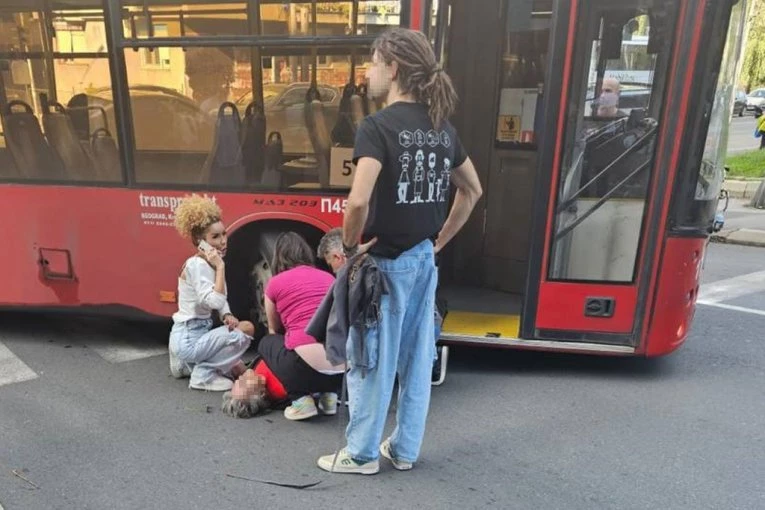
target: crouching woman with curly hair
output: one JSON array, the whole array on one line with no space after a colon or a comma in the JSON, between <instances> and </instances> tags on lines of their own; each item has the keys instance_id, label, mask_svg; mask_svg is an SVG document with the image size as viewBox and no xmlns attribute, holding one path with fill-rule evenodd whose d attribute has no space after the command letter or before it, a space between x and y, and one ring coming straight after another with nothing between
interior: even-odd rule
<instances>
[{"instance_id":1,"label":"crouching woman with curly hair","mask_svg":"<svg viewBox=\"0 0 765 510\"><path fill-rule=\"evenodd\" d=\"M190 239L197 252L186 260L180 272L178 283L178 310L173 316L174 323L169 338L170 372L176 378L190 377L189 388L210 391L226 391L231 389L233 384L231 379L239 377L246 369L240 358L248 348L254 333L253 323L246 321L239 322L229 309L225 279L225 264L223 259L227 248L227 236L225 227L221 220L221 209L210 199L193 195L184 199L175 211L175 226L182 237ZM223 325L213 330L213 310L217 313Z\"/></svg>"}]
</instances>

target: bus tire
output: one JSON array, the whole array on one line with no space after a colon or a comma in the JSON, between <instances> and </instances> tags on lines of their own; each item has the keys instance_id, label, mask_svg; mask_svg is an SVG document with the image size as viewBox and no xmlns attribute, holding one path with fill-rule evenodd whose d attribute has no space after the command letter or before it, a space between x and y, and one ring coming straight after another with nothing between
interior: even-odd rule
<instances>
[{"instance_id":1,"label":"bus tire","mask_svg":"<svg viewBox=\"0 0 765 510\"><path fill-rule=\"evenodd\" d=\"M268 282L272 275L271 267L276 241L280 233L271 231L268 231L260 233L257 244L257 259L251 270L251 277L254 293L254 302L256 309L252 311L251 316L260 324L267 329L267 318L264 305L265 301L265 289Z\"/></svg>"}]
</instances>

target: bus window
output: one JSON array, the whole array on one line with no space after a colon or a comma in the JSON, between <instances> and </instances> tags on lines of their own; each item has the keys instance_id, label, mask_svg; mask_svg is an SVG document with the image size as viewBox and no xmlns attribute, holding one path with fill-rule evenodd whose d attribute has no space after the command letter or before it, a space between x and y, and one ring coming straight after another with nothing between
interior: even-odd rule
<instances>
[{"instance_id":1,"label":"bus window","mask_svg":"<svg viewBox=\"0 0 765 510\"><path fill-rule=\"evenodd\" d=\"M168 37L230 35L247 35L248 31L246 3L242 2L196 2L165 0L123 0L123 29L126 38L148 39L162 37ZM157 26L164 27L164 33L157 30Z\"/></svg>"},{"instance_id":2,"label":"bus window","mask_svg":"<svg viewBox=\"0 0 765 510\"><path fill-rule=\"evenodd\" d=\"M631 282L634 276L649 182L653 166L661 107L678 1L654 0L631 0L617 5L596 1L578 21L577 55L585 72L576 72L568 106L569 112L556 208L555 235L552 250L551 279L590 281Z\"/></svg>"},{"instance_id":3,"label":"bus window","mask_svg":"<svg viewBox=\"0 0 765 510\"><path fill-rule=\"evenodd\" d=\"M375 35L384 31L389 28L399 26L401 14L401 1L359 1L358 12L357 35ZM437 0L433 1L437 4Z\"/></svg>"},{"instance_id":4,"label":"bus window","mask_svg":"<svg viewBox=\"0 0 765 510\"><path fill-rule=\"evenodd\" d=\"M334 129L339 122L344 86L350 82L357 83L362 79L370 57L368 48L356 48L356 64L351 66L351 55L337 55L331 47L312 50L261 50L260 69L252 70L253 54L249 48L231 47L186 48L166 48L169 60L166 68L146 67L133 49L125 51L134 134L136 182L143 183L185 184L212 184L225 187L284 188L303 186L327 188L331 148L336 145L351 145L356 130L353 121L346 122L344 131ZM260 146L263 137L247 136L249 117L255 108L261 108L261 100L253 91L252 75L262 76L264 136L280 140L277 154ZM307 109L314 97L319 104ZM346 110L350 116L350 104L345 104Z\"/></svg>"},{"instance_id":5,"label":"bus window","mask_svg":"<svg viewBox=\"0 0 765 510\"><path fill-rule=\"evenodd\" d=\"M261 35L268 36L282 36L305 37L313 35L314 27L312 12L312 6L310 2L298 2L265 0L260 2L260 27Z\"/></svg>"},{"instance_id":6,"label":"bus window","mask_svg":"<svg viewBox=\"0 0 765 510\"><path fill-rule=\"evenodd\" d=\"M715 95L699 174L694 198L698 201L716 201L720 192L724 176L724 161L727 151L728 135L732 105L734 98L736 64L741 41L743 2L738 2L733 8L730 18L731 22L729 28Z\"/></svg>"},{"instance_id":7,"label":"bus window","mask_svg":"<svg viewBox=\"0 0 765 510\"><path fill-rule=\"evenodd\" d=\"M220 109L225 104L251 90L250 65L250 50L245 48L221 47L202 47L182 48L155 47L125 50L125 56L135 144L134 153L136 183L192 184L209 182L204 175L206 165L212 164L214 143L220 144L217 148L228 153L219 157L218 166L231 166L230 185L243 185L243 175L237 166L238 133L227 129L227 119L233 118L233 109ZM148 59L145 53L163 55L161 64ZM224 122L223 130L217 129L219 116Z\"/></svg>"},{"instance_id":8,"label":"bus window","mask_svg":"<svg viewBox=\"0 0 765 510\"><path fill-rule=\"evenodd\" d=\"M39 11L42 6L40 1L25 1L21 0L14 2L4 2L0 7L0 52L43 52L43 21Z\"/></svg>"},{"instance_id":9,"label":"bus window","mask_svg":"<svg viewBox=\"0 0 765 510\"><path fill-rule=\"evenodd\" d=\"M122 174L114 128L105 109L90 102L87 97L102 94L111 97L110 72L103 14L96 1L51 2L50 22L52 59L45 59L29 34L39 32L31 27L42 18L42 12L38 11L19 16L0 15L5 28L21 35L16 43L7 34L0 34L0 40L12 46L14 53L0 58L0 84L2 109L3 141L0 150L0 176L12 179L43 181L100 181L121 182Z\"/></svg>"},{"instance_id":10,"label":"bus window","mask_svg":"<svg viewBox=\"0 0 765 510\"><path fill-rule=\"evenodd\" d=\"M543 89L552 11L552 0L537 0L531 1L513 0L505 3L506 15L504 46L502 57L502 68L495 144L496 148L525 149L536 149L541 118L541 96Z\"/></svg>"},{"instance_id":11,"label":"bus window","mask_svg":"<svg viewBox=\"0 0 765 510\"><path fill-rule=\"evenodd\" d=\"M677 185L682 191L675 194L675 199L672 226L687 233L703 236L713 228L720 193L724 177L724 161L726 156L731 114L735 93L735 81L736 65L740 52L745 25L744 20L745 13L744 2L740 1L732 6L727 34L719 30L715 32L720 41L710 41L710 46L718 48L722 46L724 36L724 49L719 56L714 56L712 62L719 63L719 69L712 63L709 75L718 72L716 83L709 79L707 86L701 92L701 100L706 106L698 111L710 112L708 128L695 127L692 132L692 149L687 164L680 168Z\"/></svg>"}]
</instances>

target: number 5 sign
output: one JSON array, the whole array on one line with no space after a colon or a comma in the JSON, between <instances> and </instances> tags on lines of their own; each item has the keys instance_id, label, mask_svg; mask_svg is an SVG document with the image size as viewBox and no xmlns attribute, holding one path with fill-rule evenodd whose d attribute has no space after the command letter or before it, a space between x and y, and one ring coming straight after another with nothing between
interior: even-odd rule
<instances>
[{"instance_id":1,"label":"number 5 sign","mask_svg":"<svg viewBox=\"0 0 765 510\"><path fill-rule=\"evenodd\" d=\"M353 157L353 148L345 147L332 147L330 161L330 186L347 187L351 186L356 168L352 161Z\"/></svg>"}]
</instances>

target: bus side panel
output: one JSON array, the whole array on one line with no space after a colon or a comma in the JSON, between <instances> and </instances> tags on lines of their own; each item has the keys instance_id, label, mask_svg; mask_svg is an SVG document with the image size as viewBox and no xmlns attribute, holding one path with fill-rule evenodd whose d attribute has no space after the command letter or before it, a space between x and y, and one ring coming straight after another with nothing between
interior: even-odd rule
<instances>
[{"instance_id":1,"label":"bus side panel","mask_svg":"<svg viewBox=\"0 0 765 510\"><path fill-rule=\"evenodd\" d=\"M587 284L579 285L573 283L547 282L540 289L536 326L539 329L613 333L628 334L632 332L637 295L635 287L624 285ZM586 316L586 305L589 298L605 298L612 299L615 304L612 317Z\"/></svg>"},{"instance_id":2,"label":"bus side panel","mask_svg":"<svg viewBox=\"0 0 765 510\"><path fill-rule=\"evenodd\" d=\"M658 272L658 288L653 307L653 314L649 309L648 314L649 327L647 335L639 350L644 352L647 356L658 356L670 353L676 349L685 341L694 313L704 252L706 247L706 238L683 238L671 237L666 240L662 262Z\"/></svg>"},{"instance_id":3,"label":"bus side panel","mask_svg":"<svg viewBox=\"0 0 765 510\"><path fill-rule=\"evenodd\" d=\"M74 307L84 305L123 305L161 316L169 316L176 310L176 303L160 301L160 291L176 292L178 274L185 259L195 252L190 242L180 237L173 226L173 208L187 192L95 188L24 186L9 185L2 188L0 199L5 220L3 229L5 242L0 259L10 270L0 290L0 306ZM254 195L223 193L209 193L223 209L224 222L234 231L252 221L263 219L288 219L307 222L324 231L341 222L343 199L286 195ZM74 278L44 278L40 261L42 248L49 257L52 269L58 272L66 269L66 254L70 255Z\"/></svg>"}]
</instances>

